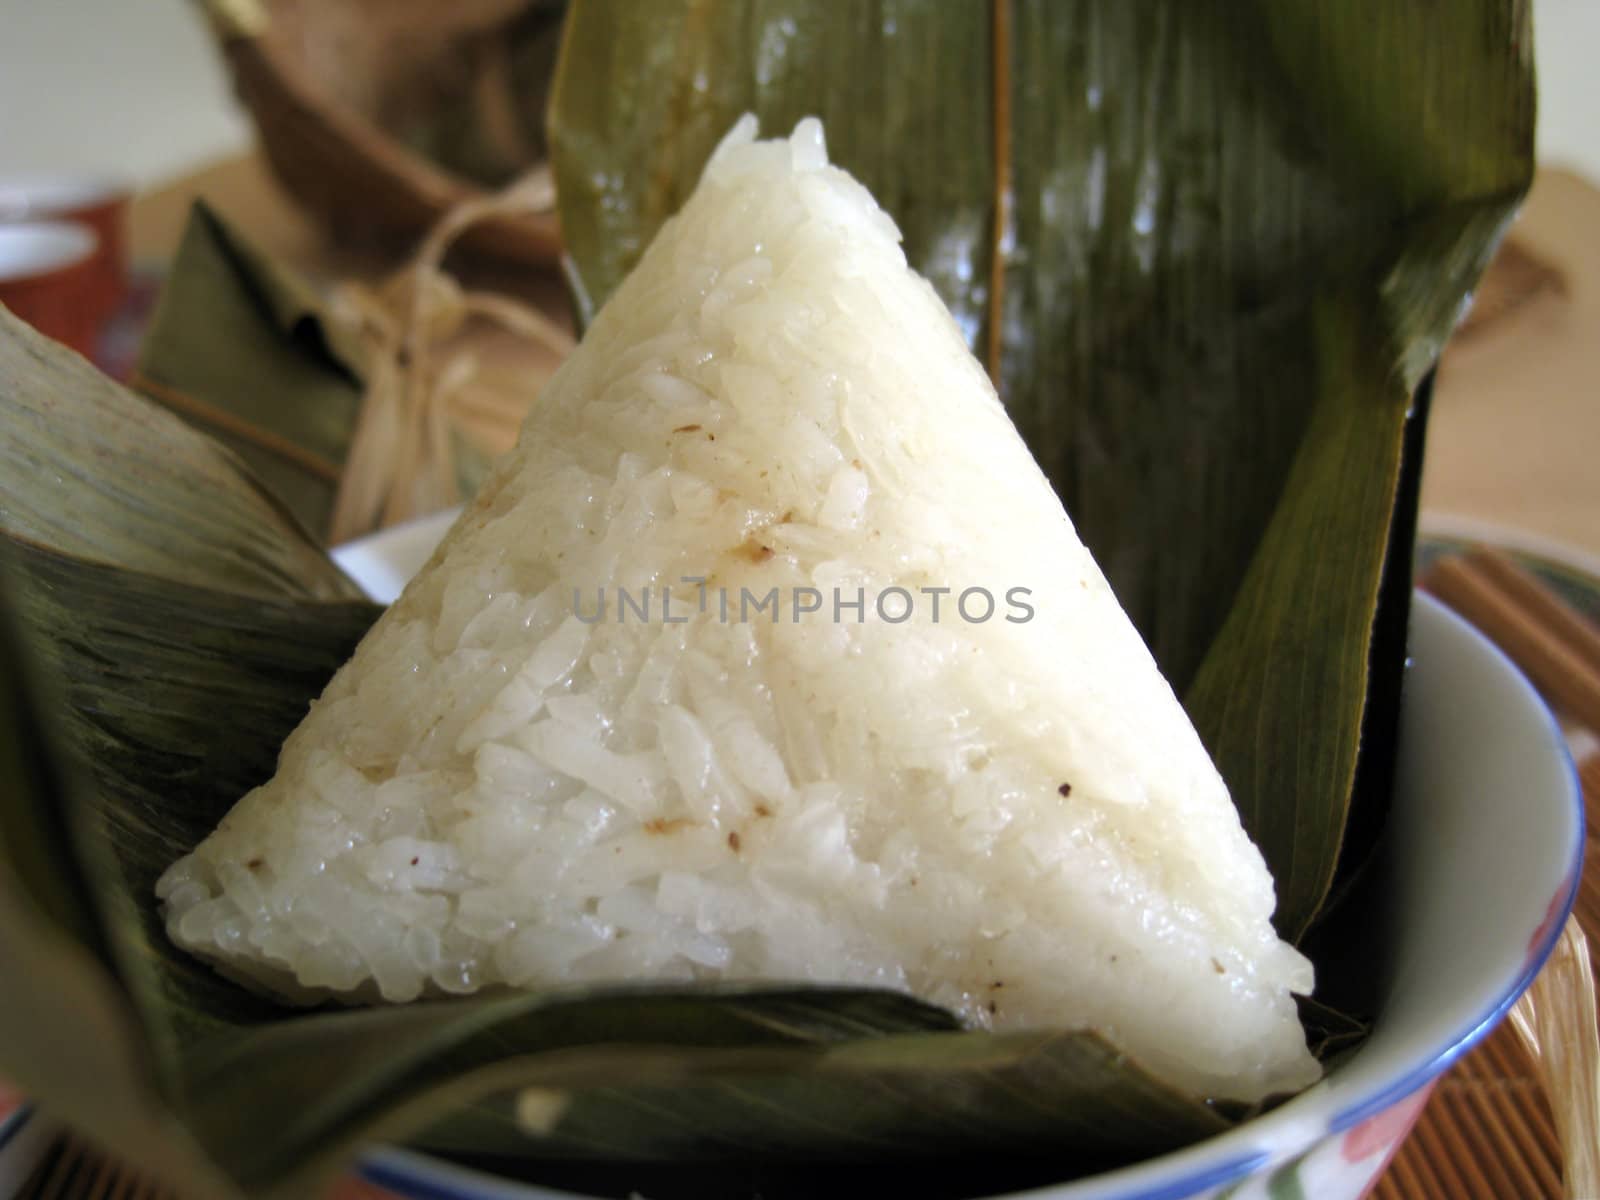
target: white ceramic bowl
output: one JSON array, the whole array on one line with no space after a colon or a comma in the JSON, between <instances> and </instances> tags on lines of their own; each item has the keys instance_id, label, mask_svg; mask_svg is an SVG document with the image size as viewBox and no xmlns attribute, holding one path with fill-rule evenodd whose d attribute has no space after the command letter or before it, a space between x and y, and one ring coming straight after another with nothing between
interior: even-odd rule
<instances>
[{"instance_id":1,"label":"white ceramic bowl","mask_svg":"<svg viewBox=\"0 0 1600 1200\"><path fill-rule=\"evenodd\" d=\"M1009 1194L1034 1200L1176 1200L1300 1195L1325 1200L1353 1200L1365 1191L1409 1129L1432 1083L1500 1020L1548 956L1574 900L1582 859L1584 829L1580 790L1560 731L1531 686L1502 654L1471 627L1425 595L1414 603L1399 767L1385 877L1392 881L1383 902L1392 961L1379 969L1384 981L1381 1012L1372 1035L1354 1055L1316 1086L1265 1116L1189 1149L1075 1182ZM383 1150L367 1156L360 1171L371 1185L417 1200L549 1200L585 1194L516 1184L409 1151ZM446 513L339 548L334 557L378 599L388 601L426 558L451 521Z\"/></svg>"},{"instance_id":2,"label":"white ceramic bowl","mask_svg":"<svg viewBox=\"0 0 1600 1200\"><path fill-rule=\"evenodd\" d=\"M0 174L0 222L43 221L70 218L77 214L117 200L128 195L128 187L110 178L60 173L29 172Z\"/></svg>"},{"instance_id":3,"label":"white ceramic bowl","mask_svg":"<svg viewBox=\"0 0 1600 1200\"><path fill-rule=\"evenodd\" d=\"M37 279L73 266L91 257L97 245L96 236L91 230L65 222L32 222L13 225L0 225L0 283L11 283Z\"/></svg>"}]
</instances>

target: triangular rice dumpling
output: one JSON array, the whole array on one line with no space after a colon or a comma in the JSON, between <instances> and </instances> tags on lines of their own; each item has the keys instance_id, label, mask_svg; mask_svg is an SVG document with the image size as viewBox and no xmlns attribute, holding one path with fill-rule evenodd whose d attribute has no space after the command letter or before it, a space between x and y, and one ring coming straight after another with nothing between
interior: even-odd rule
<instances>
[{"instance_id":1,"label":"triangular rice dumpling","mask_svg":"<svg viewBox=\"0 0 1600 1200\"><path fill-rule=\"evenodd\" d=\"M907 267L895 226L854 179L828 164L820 124L804 120L790 139L760 142L748 117L723 141L682 213L668 223L532 410L516 448L284 746L275 778L243 799L208 840L169 870L159 885L172 938L227 970L292 999L339 993L366 1000L603 980L810 980L902 988L994 1029L1094 1027L1178 1084L1248 1100L1316 1078L1290 992L1311 990L1311 965L1272 931L1273 885L1201 743L932 288Z\"/></svg>"}]
</instances>

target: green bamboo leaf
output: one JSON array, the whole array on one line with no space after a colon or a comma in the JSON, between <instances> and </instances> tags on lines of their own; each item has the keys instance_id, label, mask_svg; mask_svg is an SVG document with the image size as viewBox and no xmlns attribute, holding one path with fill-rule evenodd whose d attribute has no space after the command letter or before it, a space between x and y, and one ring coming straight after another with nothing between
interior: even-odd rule
<instances>
[{"instance_id":1,"label":"green bamboo leaf","mask_svg":"<svg viewBox=\"0 0 1600 1200\"><path fill-rule=\"evenodd\" d=\"M645 6L581 0L570 7L548 121L564 241L577 272L584 324L637 261L658 228L687 198L709 153L740 112L756 111L769 135L813 114L825 120L832 157L866 184L905 234L910 263L933 282L970 339L976 340L985 317L989 280L986 264L992 232L992 68L987 48L991 20L988 0L876 0L839 7L808 0L757 0L736 4L683 0Z\"/></svg>"},{"instance_id":2,"label":"green bamboo leaf","mask_svg":"<svg viewBox=\"0 0 1600 1200\"><path fill-rule=\"evenodd\" d=\"M137 385L237 453L306 527L320 537L325 534L362 401L363 383L371 366L369 350L346 324L328 317L319 294L307 281L266 254L203 202L196 202L140 353ZM488 467L483 455L457 435L453 442L459 487L471 495Z\"/></svg>"},{"instance_id":3,"label":"green bamboo leaf","mask_svg":"<svg viewBox=\"0 0 1600 1200\"><path fill-rule=\"evenodd\" d=\"M0 595L0 797L0 961L8 985L0 989L0 1074L54 1111L67 1114L95 1132L101 1143L167 1177L195 1185L197 1194L232 1196L232 1186L201 1154L161 1095L158 1071L109 963L111 955L76 849L85 830L76 827L75 784L48 752L49 732L41 725L35 666L22 650L10 607Z\"/></svg>"},{"instance_id":4,"label":"green bamboo leaf","mask_svg":"<svg viewBox=\"0 0 1600 1200\"><path fill-rule=\"evenodd\" d=\"M601 1089L624 1091L798 1069L813 1060L818 1046L870 1036L953 1027L949 1015L903 996L835 989L771 989L710 985L678 988L587 987L293 1017L211 1038L186 1053L187 1091L206 1100L194 1113L197 1133L252 1190L294 1196L373 1137L402 1138L434 1124L433 1143L521 1155L565 1152L572 1143L560 1132L569 1111L605 1103L583 1099ZM531 1127L516 1115L519 1093L530 1087L559 1092L553 1127ZM625 1120L616 1131L638 1154L657 1148ZM256 1136L265 1116L277 1132L270 1140Z\"/></svg>"},{"instance_id":5,"label":"green bamboo leaf","mask_svg":"<svg viewBox=\"0 0 1600 1200\"><path fill-rule=\"evenodd\" d=\"M359 591L306 536L303 527L242 465L237 457L168 414L133 396L86 363L0 309L0 532L91 561L114 564L182 582L256 595L354 599Z\"/></svg>"},{"instance_id":6,"label":"green bamboo leaf","mask_svg":"<svg viewBox=\"0 0 1600 1200\"><path fill-rule=\"evenodd\" d=\"M782 989L710 986L591 988L290 1018L213 1038L186 1054L194 1131L252 1194L301 1196L363 1143L412 1136L433 1150L520 1159L705 1163L726 1160L859 1162L1001 1152L1028 1157L1047 1155L1058 1178L1180 1147L1231 1127L1232 1117L1157 1081L1094 1034L1068 1031L998 1036L957 1032L949 1015L897 994L839 989ZM539 1103L529 1118L529 1089Z\"/></svg>"},{"instance_id":7,"label":"green bamboo leaf","mask_svg":"<svg viewBox=\"0 0 1600 1200\"><path fill-rule=\"evenodd\" d=\"M551 1133L533 1142L517 1117L517 1096L504 1094L466 1110L421 1140L433 1148L478 1154L608 1162L883 1162L982 1154L1050 1159L1058 1180L1182 1147L1232 1127L1232 1118L1161 1083L1092 1032L1066 1031L997 1035L943 1031L854 1037L809 1051L755 1048L685 1053L676 1045L655 1052L682 1055L683 1075L620 1074L615 1084L574 1090Z\"/></svg>"},{"instance_id":8,"label":"green bamboo leaf","mask_svg":"<svg viewBox=\"0 0 1600 1200\"><path fill-rule=\"evenodd\" d=\"M1211 748L1279 884L1278 928L1297 939L1317 916L1333 882L1353 802L1370 810L1361 829L1380 829L1388 782L1374 769L1354 796L1358 750L1390 735L1362 721L1390 718L1398 664L1368 662L1413 390L1432 362L1531 175L1533 93L1526 6L1517 0L1469 0L1443 22L1429 1L1166 4L1160 0L875 0L841 9L818 0L674 1L639 12L618 0L580 0L572 6L548 124L575 289L589 312L605 300L692 184L713 143L742 111L755 111L770 135L812 112L825 120L832 158L861 179L902 227L909 261L930 278L997 379L1003 400Z\"/></svg>"},{"instance_id":9,"label":"green bamboo leaf","mask_svg":"<svg viewBox=\"0 0 1600 1200\"><path fill-rule=\"evenodd\" d=\"M89 864L90 890L110 916L114 958L170 1079L180 1047L217 1028L269 1019L279 1011L173 947L153 899L159 873L210 831L241 794L270 777L281 744L378 614L373 604L237 595L67 556L24 542L11 542L5 556L7 579L26 641L59 690L56 735L89 784L96 839L77 852Z\"/></svg>"},{"instance_id":10,"label":"green bamboo leaf","mask_svg":"<svg viewBox=\"0 0 1600 1200\"><path fill-rule=\"evenodd\" d=\"M1185 699L1230 788L1244 822L1270 859L1279 893L1278 926L1298 937L1330 888L1346 828L1367 690L1369 636L1376 608L1399 472L1408 396L1375 331L1359 322L1357 305L1335 301L1325 304L1315 357L1308 362L1312 411L1288 480L1226 620ZM1297 701L1305 694L1344 699L1341 704ZM1307 554L1307 547L1340 547L1337 553ZM1288 599L1315 596L1315 603Z\"/></svg>"},{"instance_id":11,"label":"green bamboo leaf","mask_svg":"<svg viewBox=\"0 0 1600 1200\"><path fill-rule=\"evenodd\" d=\"M1302 1022L1307 1030L1309 1044L1313 1052L1324 1065L1363 1042L1371 1029L1368 1024L1324 1003L1305 997L1296 997Z\"/></svg>"}]
</instances>

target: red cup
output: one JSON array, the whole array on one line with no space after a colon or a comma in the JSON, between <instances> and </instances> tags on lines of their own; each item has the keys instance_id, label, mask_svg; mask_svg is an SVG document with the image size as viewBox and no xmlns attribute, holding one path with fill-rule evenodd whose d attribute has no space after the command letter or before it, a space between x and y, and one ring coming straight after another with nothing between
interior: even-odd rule
<instances>
[{"instance_id":1,"label":"red cup","mask_svg":"<svg viewBox=\"0 0 1600 1200\"><path fill-rule=\"evenodd\" d=\"M100 266L97 261L98 237L88 226L58 222L35 222L0 225L0 303L43 333L88 356L92 354L103 316Z\"/></svg>"},{"instance_id":2,"label":"red cup","mask_svg":"<svg viewBox=\"0 0 1600 1200\"><path fill-rule=\"evenodd\" d=\"M31 174L27 175L0 175L0 227L15 222L74 222L91 228L98 238L93 275L91 304L97 329L119 310L126 296L127 274L125 227L130 193L125 187L108 180L70 175Z\"/></svg>"}]
</instances>

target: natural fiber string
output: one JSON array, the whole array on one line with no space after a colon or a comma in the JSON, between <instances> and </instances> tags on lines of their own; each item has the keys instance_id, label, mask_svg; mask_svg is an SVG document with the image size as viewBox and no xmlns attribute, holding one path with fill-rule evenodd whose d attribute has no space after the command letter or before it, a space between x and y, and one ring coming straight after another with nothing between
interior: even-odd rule
<instances>
[{"instance_id":1,"label":"natural fiber string","mask_svg":"<svg viewBox=\"0 0 1600 1200\"><path fill-rule=\"evenodd\" d=\"M1569 919L1546 966L1511 1011L1510 1019L1543 1078L1563 1152L1563 1170L1566 1194L1573 1198L1600 1197L1600 1029L1597 1025L1595 986L1588 945L1576 916Z\"/></svg>"},{"instance_id":2,"label":"natural fiber string","mask_svg":"<svg viewBox=\"0 0 1600 1200\"><path fill-rule=\"evenodd\" d=\"M550 211L555 199L549 169L541 167L496 195L467 199L449 211L428 234L413 259L388 286L400 295L401 318L396 319L389 303L371 289L349 284L336 291L332 308L336 319L347 320L372 350L372 360L351 446L339 484L328 539L335 544L371 530L453 505L460 500L450 439L449 400L476 376L479 360L471 350L459 351L435 367L440 345L460 330L469 317L480 317L564 355L573 349L573 338L547 316L516 298L492 292L463 291L442 267L452 244L473 225L489 219Z\"/></svg>"}]
</instances>

